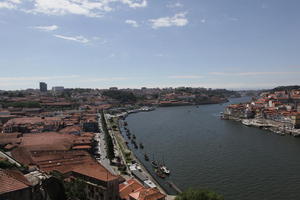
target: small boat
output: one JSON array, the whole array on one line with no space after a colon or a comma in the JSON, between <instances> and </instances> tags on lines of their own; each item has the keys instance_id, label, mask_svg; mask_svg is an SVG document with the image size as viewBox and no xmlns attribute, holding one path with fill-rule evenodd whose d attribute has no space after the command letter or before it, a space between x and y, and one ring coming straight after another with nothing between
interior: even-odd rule
<instances>
[{"instance_id":1,"label":"small boat","mask_svg":"<svg viewBox=\"0 0 300 200\"><path fill-rule=\"evenodd\" d=\"M242 124L247 125L245 126L250 126L251 124L252 123L248 120L242 120Z\"/></svg>"},{"instance_id":2,"label":"small boat","mask_svg":"<svg viewBox=\"0 0 300 200\"><path fill-rule=\"evenodd\" d=\"M155 172L158 177L163 179L167 177L166 176L160 169L156 169Z\"/></svg>"},{"instance_id":3,"label":"small boat","mask_svg":"<svg viewBox=\"0 0 300 200\"><path fill-rule=\"evenodd\" d=\"M136 137L134 133L133 135L133 139L136 139Z\"/></svg>"},{"instance_id":4,"label":"small boat","mask_svg":"<svg viewBox=\"0 0 300 200\"><path fill-rule=\"evenodd\" d=\"M140 143L139 146L141 149L144 149L144 147L142 143Z\"/></svg>"},{"instance_id":5,"label":"small boat","mask_svg":"<svg viewBox=\"0 0 300 200\"><path fill-rule=\"evenodd\" d=\"M145 152L144 157L145 161L149 161L149 158Z\"/></svg>"},{"instance_id":6,"label":"small boat","mask_svg":"<svg viewBox=\"0 0 300 200\"><path fill-rule=\"evenodd\" d=\"M160 165L160 169L164 174L169 175L170 175L170 171L166 166L162 165L161 167Z\"/></svg>"},{"instance_id":7,"label":"small boat","mask_svg":"<svg viewBox=\"0 0 300 200\"><path fill-rule=\"evenodd\" d=\"M157 162L153 160L152 162L151 160L151 163L154 168L158 168L158 166Z\"/></svg>"},{"instance_id":8,"label":"small boat","mask_svg":"<svg viewBox=\"0 0 300 200\"><path fill-rule=\"evenodd\" d=\"M125 126L129 125L128 124L125 120L124 125Z\"/></svg>"}]
</instances>

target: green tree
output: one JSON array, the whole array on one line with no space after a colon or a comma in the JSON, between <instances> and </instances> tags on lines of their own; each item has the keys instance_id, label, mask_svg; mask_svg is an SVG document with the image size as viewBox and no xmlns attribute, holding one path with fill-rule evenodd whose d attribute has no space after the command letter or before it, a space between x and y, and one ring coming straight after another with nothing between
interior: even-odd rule
<instances>
[{"instance_id":1,"label":"green tree","mask_svg":"<svg viewBox=\"0 0 300 200\"><path fill-rule=\"evenodd\" d=\"M75 179L70 182L64 182L64 186L66 195L68 198L68 199L81 200L86 200L88 199L84 190L86 186L85 182L79 179Z\"/></svg>"},{"instance_id":2,"label":"green tree","mask_svg":"<svg viewBox=\"0 0 300 200\"><path fill-rule=\"evenodd\" d=\"M220 195L212 191L204 189L188 189L188 190L178 195L175 199L176 200L224 200L223 196Z\"/></svg>"},{"instance_id":3,"label":"green tree","mask_svg":"<svg viewBox=\"0 0 300 200\"><path fill-rule=\"evenodd\" d=\"M101 119L103 131L105 135L105 139L107 147L107 156L110 161L114 159L115 158L114 149L114 145L111 137L108 130L107 125L104 114L104 112L102 109L101 114Z\"/></svg>"},{"instance_id":4,"label":"green tree","mask_svg":"<svg viewBox=\"0 0 300 200\"><path fill-rule=\"evenodd\" d=\"M121 102L122 103L133 103L137 101L137 97L131 92L119 90L107 90L103 92L103 95L117 100Z\"/></svg>"}]
</instances>

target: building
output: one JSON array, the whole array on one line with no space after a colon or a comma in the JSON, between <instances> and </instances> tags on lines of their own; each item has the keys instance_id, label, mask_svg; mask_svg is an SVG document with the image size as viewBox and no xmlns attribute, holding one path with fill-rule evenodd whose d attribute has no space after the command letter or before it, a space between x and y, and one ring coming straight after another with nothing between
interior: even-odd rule
<instances>
[{"instance_id":1,"label":"building","mask_svg":"<svg viewBox=\"0 0 300 200\"><path fill-rule=\"evenodd\" d=\"M39 84L40 88L40 92L47 92L47 84L44 82L40 82Z\"/></svg>"},{"instance_id":2,"label":"building","mask_svg":"<svg viewBox=\"0 0 300 200\"><path fill-rule=\"evenodd\" d=\"M28 149L30 148L19 148L14 150L13 155L16 160L20 160L25 165L37 168L41 171L49 174L54 171L58 173L63 177L64 181L71 183L74 181L79 180L85 183L81 190L85 193L86 199L91 200L119 200L119 183L124 181L122 178L111 173L103 166L100 164L85 151L76 150L78 151L48 150L40 149L39 151Z\"/></svg>"},{"instance_id":3,"label":"building","mask_svg":"<svg viewBox=\"0 0 300 200\"><path fill-rule=\"evenodd\" d=\"M63 92L64 91L64 87L62 86L54 86L56 87L52 87L52 91L55 92Z\"/></svg>"},{"instance_id":4,"label":"building","mask_svg":"<svg viewBox=\"0 0 300 200\"><path fill-rule=\"evenodd\" d=\"M135 179L131 179L119 185L119 191L120 199L123 200L165 200L166 195L161 193L157 188L150 188L146 187L141 184Z\"/></svg>"},{"instance_id":5,"label":"building","mask_svg":"<svg viewBox=\"0 0 300 200\"><path fill-rule=\"evenodd\" d=\"M0 169L0 185L1 183L0 192L0 199L14 200L18 200L20 199L25 200L29 200L33 199L33 192L31 183L26 179L22 173L16 170L8 170Z\"/></svg>"}]
</instances>

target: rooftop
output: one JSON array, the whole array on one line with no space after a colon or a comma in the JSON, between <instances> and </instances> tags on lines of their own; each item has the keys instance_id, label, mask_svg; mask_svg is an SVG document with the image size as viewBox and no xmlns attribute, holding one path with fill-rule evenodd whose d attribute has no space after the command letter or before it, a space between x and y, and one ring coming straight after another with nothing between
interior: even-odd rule
<instances>
[{"instance_id":1,"label":"rooftop","mask_svg":"<svg viewBox=\"0 0 300 200\"><path fill-rule=\"evenodd\" d=\"M16 170L8 170L0 169L0 186L1 184L0 190L0 194L2 194L15 191L24 189L30 187L31 185L21 172L20 172Z\"/></svg>"}]
</instances>

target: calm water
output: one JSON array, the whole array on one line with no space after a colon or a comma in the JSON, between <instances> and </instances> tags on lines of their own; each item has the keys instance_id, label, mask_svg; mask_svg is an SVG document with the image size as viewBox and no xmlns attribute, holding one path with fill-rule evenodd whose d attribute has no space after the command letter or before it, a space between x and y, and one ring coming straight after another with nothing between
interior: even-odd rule
<instances>
[{"instance_id":1,"label":"calm water","mask_svg":"<svg viewBox=\"0 0 300 200\"><path fill-rule=\"evenodd\" d=\"M231 121L220 120L218 115L224 108L227 104L221 105L212 105L177 107L159 108L152 112L139 113L131 115L126 119L128 126L132 133L136 135L138 142L143 142L145 149L135 151L137 155L152 173L153 172L149 162L144 161L142 153L147 152L151 160L154 155L154 160L164 161L166 165L170 168L172 174L168 179L172 181L182 189L193 187L210 188L224 195L226 200L295 200L300 199L300 139L288 136L279 136L270 132L251 127L247 127L237 122ZM168 191L173 192L167 185L164 180L159 179ZM233 100L229 103L246 101L245 98Z\"/></svg>"}]
</instances>

